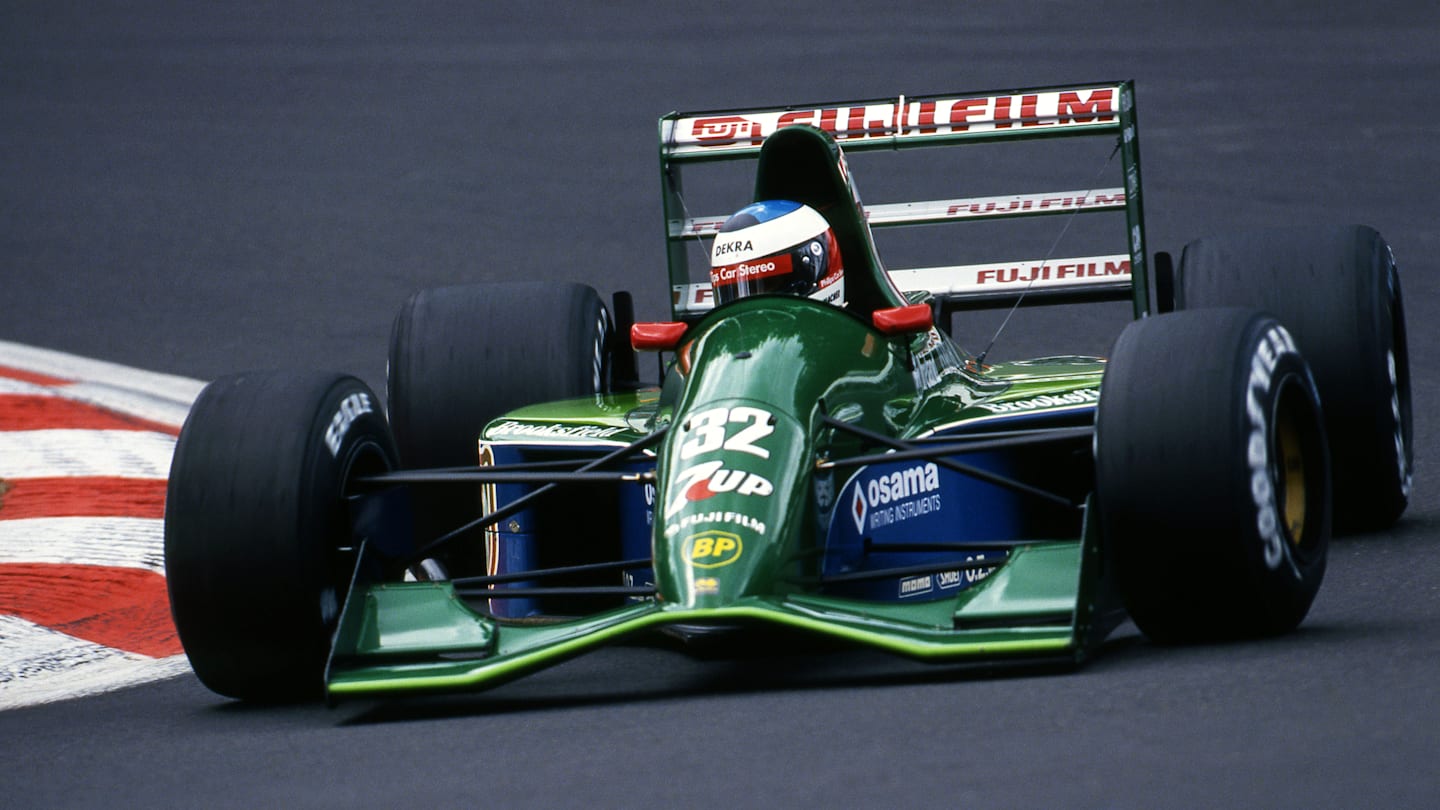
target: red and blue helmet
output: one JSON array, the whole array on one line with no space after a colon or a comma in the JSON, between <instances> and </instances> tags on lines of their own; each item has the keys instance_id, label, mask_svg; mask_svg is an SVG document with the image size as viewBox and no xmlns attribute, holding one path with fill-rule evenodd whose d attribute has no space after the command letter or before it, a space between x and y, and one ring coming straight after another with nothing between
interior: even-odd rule
<instances>
[{"instance_id":1,"label":"red and blue helmet","mask_svg":"<svg viewBox=\"0 0 1440 810\"><path fill-rule=\"evenodd\" d=\"M843 263L834 233L822 215L811 207L788 200L769 200L750 204L727 219L716 236L711 255L711 283L717 305L758 294L777 293L808 297L840 306L844 305Z\"/></svg>"}]
</instances>

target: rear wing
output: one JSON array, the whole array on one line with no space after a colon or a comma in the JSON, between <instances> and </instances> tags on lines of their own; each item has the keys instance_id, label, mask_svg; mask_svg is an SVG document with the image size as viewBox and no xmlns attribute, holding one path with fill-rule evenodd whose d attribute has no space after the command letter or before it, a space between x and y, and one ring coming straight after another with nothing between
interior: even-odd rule
<instances>
[{"instance_id":1,"label":"rear wing","mask_svg":"<svg viewBox=\"0 0 1440 810\"><path fill-rule=\"evenodd\" d=\"M707 280L691 278L686 243L713 237L729 214L690 216L683 203L681 176L685 165L704 162L756 159L765 138L784 126L803 124L825 130L847 153L1030 139L1095 136L1115 138L1120 158L1120 186L864 205L863 214L870 228L944 224L1072 213L1125 212L1122 252L1096 256L1057 258L1023 257L987 263L888 270L890 277L902 292L928 291L945 310L1011 305L1023 296L1026 303L1057 303L1081 300L1132 300L1136 318L1150 311L1141 196L1140 167L1133 84L1127 82L1039 88L991 93L909 97L780 108L673 113L660 118L660 155L669 275L672 287L672 313L676 319L692 318L714 306Z\"/></svg>"}]
</instances>

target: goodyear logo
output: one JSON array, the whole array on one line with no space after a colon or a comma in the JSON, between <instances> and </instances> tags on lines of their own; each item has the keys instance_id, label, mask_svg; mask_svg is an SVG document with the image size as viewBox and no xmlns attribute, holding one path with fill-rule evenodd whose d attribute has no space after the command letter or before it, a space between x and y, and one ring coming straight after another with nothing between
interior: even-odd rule
<instances>
[{"instance_id":1,"label":"goodyear logo","mask_svg":"<svg viewBox=\"0 0 1440 810\"><path fill-rule=\"evenodd\" d=\"M731 533L718 531L706 531L689 537L683 543L683 553L686 560L693 567L707 569L722 567L735 562L744 551L740 536Z\"/></svg>"}]
</instances>

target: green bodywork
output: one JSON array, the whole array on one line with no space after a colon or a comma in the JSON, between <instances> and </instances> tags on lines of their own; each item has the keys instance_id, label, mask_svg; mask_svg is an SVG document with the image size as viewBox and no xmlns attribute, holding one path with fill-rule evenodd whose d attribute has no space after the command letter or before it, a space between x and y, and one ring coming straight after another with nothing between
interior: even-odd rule
<instances>
[{"instance_id":1,"label":"green bodywork","mask_svg":"<svg viewBox=\"0 0 1440 810\"><path fill-rule=\"evenodd\" d=\"M655 392L574 401L512 412L503 421L621 428L606 440L620 442L639 438L658 422L673 426L657 450L654 564L657 597L594 615L543 623L498 621L468 606L447 583L358 584L345 606L327 686L334 697L401 691L470 689L494 685L631 634L667 626L771 624L932 661L1017 656L1080 659L1114 622L1102 567L1099 536L1087 522L1083 535L1020 547L993 574L949 598L915 603L882 603L817 595L804 586L817 575L815 510L809 499L815 460L855 454L860 448L821 422L822 410L868 430L901 437L927 436L937 428L995 417L991 408L1097 390L1103 364L1089 357L994 366L982 377L952 365L928 390L917 390L911 357L934 336L886 338L846 312L801 300L762 298L737 303L692 329L689 353L695 364L683 378L675 369L676 399L657 402ZM769 458L722 450L726 470L762 477L773 486L764 497L731 490L697 503L680 498L690 460L681 457L703 426L687 425L686 415L753 408L775 416L761 443ZM735 556L712 568L694 547L708 535L734 538ZM747 514L763 531L741 525L680 527L699 512ZM647 424L635 424L635 412L648 413Z\"/></svg>"},{"instance_id":2,"label":"green bodywork","mask_svg":"<svg viewBox=\"0 0 1440 810\"><path fill-rule=\"evenodd\" d=\"M331 696L489 687L632 634L668 626L725 628L765 625L802 631L929 661L1025 656L1080 660L1120 620L1099 527L1086 507L1074 533L1017 545L985 578L941 598L910 602L861 600L822 594L815 588L831 513L817 502L815 477L824 465L876 451L842 425L901 441L975 432L1011 415L1091 414L1105 367L1098 358L1059 357L981 367L937 329L886 335L869 322L873 311L929 299L903 296L886 281L835 140L804 127L781 131L799 149L823 151L826 175L817 192L805 192L791 168L763 152L756 198L817 194L843 243L851 307L845 311L802 299L766 296L735 302L694 320L673 354L663 386L657 389L530 406L491 422L481 441L525 445L532 430L548 430L547 449L610 450L669 428L653 452L654 511L651 533L655 594L597 614L503 621L460 599L449 582L369 583L357 577L343 609L326 678ZM1131 137L1125 146L1136 184L1127 221L1139 235L1138 155ZM856 473L854 467L835 466L835 493ZM1137 234L1135 274L1143 282L1143 251ZM1134 129L1128 82L1123 123ZM1143 291L1134 293L1138 312L1147 306Z\"/></svg>"},{"instance_id":3,"label":"green bodywork","mask_svg":"<svg viewBox=\"0 0 1440 810\"><path fill-rule=\"evenodd\" d=\"M787 596L745 595L711 607L677 605L659 601L643 602L585 618L544 625L509 625L502 627L465 607L447 583L415 583L372 586L353 599L335 646L345 664L332 668L327 690L335 697L406 691L450 691L494 686L634 633L670 625L767 623L874 647L919 660L938 661L1014 656L1081 657L1099 637L1094 631L1101 606L1082 585L1082 572L1094 582L1099 574L1081 564L1087 557L1098 561L1098 549L1073 541L1028 547L1016 553L1006 565L957 599L911 605L884 605L795 593ZM1058 613L1075 617L1064 625L1026 625L1027 619L1052 617ZM420 651L427 653L425 660L414 660ZM1013 626L995 626L1003 619Z\"/></svg>"}]
</instances>

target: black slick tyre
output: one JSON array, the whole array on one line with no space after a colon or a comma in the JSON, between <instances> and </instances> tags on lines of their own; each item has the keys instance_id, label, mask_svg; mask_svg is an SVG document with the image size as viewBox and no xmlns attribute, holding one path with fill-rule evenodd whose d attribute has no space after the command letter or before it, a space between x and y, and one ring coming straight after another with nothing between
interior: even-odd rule
<instances>
[{"instance_id":1,"label":"black slick tyre","mask_svg":"<svg viewBox=\"0 0 1440 810\"><path fill-rule=\"evenodd\" d=\"M1335 520L1338 531L1382 530L1398 519L1408 505L1413 459L1413 434L1407 342L1399 275L1389 246L1372 227L1352 225L1339 227L1309 227L1250 232L1193 241L1184 248L1177 270L1177 307L1184 309L1220 306L1255 307L1274 314L1294 336L1313 372L1324 409L1335 478Z\"/></svg>"},{"instance_id":2,"label":"black slick tyre","mask_svg":"<svg viewBox=\"0 0 1440 810\"><path fill-rule=\"evenodd\" d=\"M186 654L202 683L219 694L248 700L271 701L311 698L321 695L325 658L354 567L355 555L344 500L356 478L396 468L397 460L390 432L372 390L354 377L318 372L254 372L225 377L209 384L198 397L180 433L169 478L164 531L165 565L172 613Z\"/></svg>"},{"instance_id":3,"label":"black slick tyre","mask_svg":"<svg viewBox=\"0 0 1440 810\"><path fill-rule=\"evenodd\" d=\"M405 468L469 465L475 464L475 442L485 425L500 414L525 405L604 392L608 381L609 314L595 290L585 285L523 282L453 286L424 290L413 295L402 308L392 327L387 381L390 416Z\"/></svg>"},{"instance_id":4,"label":"black slick tyre","mask_svg":"<svg viewBox=\"0 0 1440 810\"><path fill-rule=\"evenodd\" d=\"M390 416L404 469L469 466L478 464L477 441L487 423L505 412L536 403L594 395L608 390L611 325L610 315L596 292L586 285L529 282L453 286L424 290L410 297L396 317L391 334L387 383ZM480 516L480 497L475 486L414 489L417 541L422 545ZM462 540L447 554L450 567L471 570L484 559L453 550L467 546Z\"/></svg>"},{"instance_id":5,"label":"black slick tyre","mask_svg":"<svg viewBox=\"0 0 1440 810\"><path fill-rule=\"evenodd\" d=\"M1290 631L1304 618L1323 578L1331 529L1329 463L1319 401L1310 372L1290 335L1275 319L1250 309L1208 309L1162 315L1129 324L1117 340L1102 385L1096 433L1096 502L1127 610L1146 636L1163 643L1231 639Z\"/></svg>"}]
</instances>

